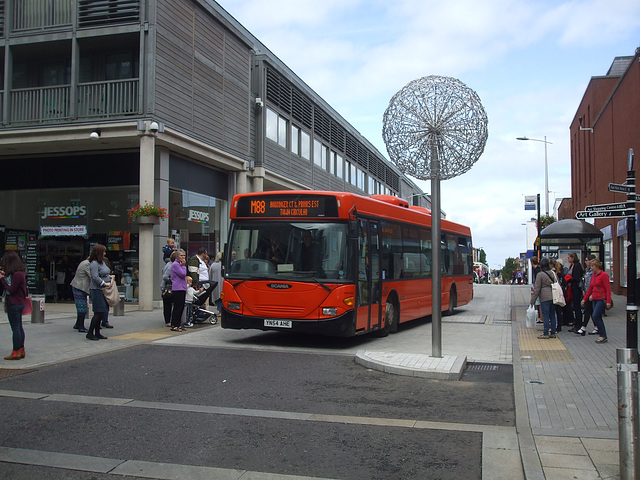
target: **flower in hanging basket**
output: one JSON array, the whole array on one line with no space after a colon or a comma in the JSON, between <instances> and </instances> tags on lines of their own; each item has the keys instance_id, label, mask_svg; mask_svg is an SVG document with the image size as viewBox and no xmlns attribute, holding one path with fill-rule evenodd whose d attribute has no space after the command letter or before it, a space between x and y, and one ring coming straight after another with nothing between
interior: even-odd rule
<instances>
[{"instance_id":1,"label":"flower in hanging basket","mask_svg":"<svg viewBox=\"0 0 640 480\"><path fill-rule=\"evenodd\" d=\"M128 210L129 219L134 221L138 220L143 217L156 217L162 219L168 218L169 216L167 209L157 205L153 203L146 203L143 205L138 205L133 208Z\"/></svg>"}]
</instances>

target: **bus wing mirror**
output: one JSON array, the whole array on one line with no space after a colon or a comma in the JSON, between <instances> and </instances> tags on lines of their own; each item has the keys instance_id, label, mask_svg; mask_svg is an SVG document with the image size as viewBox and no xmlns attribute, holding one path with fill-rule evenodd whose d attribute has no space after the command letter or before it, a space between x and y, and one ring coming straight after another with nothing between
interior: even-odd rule
<instances>
[{"instance_id":1,"label":"bus wing mirror","mask_svg":"<svg viewBox=\"0 0 640 480\"><path fill-rule=\"evenodd\" d=\"M358 237L358 222L355 220L349 220L348 225L348 233L350 237L354 238Z\"/></svg>"}]
</instances>

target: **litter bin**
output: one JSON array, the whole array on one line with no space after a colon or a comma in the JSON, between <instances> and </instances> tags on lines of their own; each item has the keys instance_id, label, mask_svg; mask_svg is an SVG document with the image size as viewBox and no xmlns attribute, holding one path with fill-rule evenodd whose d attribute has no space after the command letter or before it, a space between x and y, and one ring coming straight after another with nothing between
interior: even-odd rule
<instances>
[{"instance_id":1,"label":"litter bin","mask_svg":"<svg viewBox=\"0 0 640 480\"><path fill-rule=\"evenodd\" d=\"M119 298L119 302L113 308L112 316L124 316L125 296L124 294L120 293Z\"/></svg>"},{"instance_id":2,"label":"litter bin","mask_svg":"<svg viewBox=\"0 0 640 480\"><path fill-rule=\"evenodd\" d=\"M45 311L45 295L31 295L32 308L31 319L31 323L44 323Z\"/></svg>"}]
</instances>

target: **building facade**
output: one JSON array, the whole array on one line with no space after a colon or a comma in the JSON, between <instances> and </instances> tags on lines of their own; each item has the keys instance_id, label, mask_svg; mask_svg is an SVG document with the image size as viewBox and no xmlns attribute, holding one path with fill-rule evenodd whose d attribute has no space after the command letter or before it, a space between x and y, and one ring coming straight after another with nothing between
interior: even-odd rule
<instances>
[{"instance_id":1,"label":"building facade","mask_svg":"<svg viewBox=\"0 0 640 480\"><path fill-rule=\"evenodd\" d=\"M592 77L570 126L571 144L572 215L590 205L625 202L627 198L625 194L610 192L608 188L609 183L626 183L630 148L635 152L634 172L640 164L640 79L640 49L636 49L635 56L616 57L606 75ZM613 293L626 295L627 277L627 242L629 234L625 218L597 218L594 225L603 232L605 252L604 266L611 278ZM636 229L636 246L640 245ZM636 214L636 228L640 225Z\"/></svg>"},{"instance_id":2,"label":"building facade","mask_svg":"<svg viewBox=\"0 0 640 480\"><path fill-rule=\"evenodd\" d=\"M76 267L96 243L104 243L119 284L127 300L139 300L140 309L150 309L159 298L159 275L163 264L161 250L170 235L190 255L204 245L212 255L225 247L230 200L236 193L282 189L326 189L370 194L383 193L409 198L416 204L429 205L419 188L249 32L213 0L0 0L0 161L3 166L0 219L0 249L17 249L27 264L30 290L58 299L70 298L69 284ZM170 218L153 227L128 222L127 210L139 204L152 203L168 208Z\"/></svg>"}]
</instances>

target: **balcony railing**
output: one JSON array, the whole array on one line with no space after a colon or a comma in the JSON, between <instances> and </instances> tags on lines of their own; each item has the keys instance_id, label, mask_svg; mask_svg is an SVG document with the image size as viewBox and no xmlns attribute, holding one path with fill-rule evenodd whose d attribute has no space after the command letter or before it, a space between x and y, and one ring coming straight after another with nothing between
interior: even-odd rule
<instances>
[{"instance_id":1,"label":"balcony railing","mask_svg":"<svg viewBox=\"0 0 640 480\"><path fill-rule=\"evenodd\" d=\"M42 30L46 29L72 25L73 13L73 0L13 0L13 14L12 31L19 31Z\"/></svg>"},{"instance_id":2,"label":"balcony railing","mask_svg":"<svg viewBox=\"0 0 640 480\"><path fill-rule=\"evenodd\" d=\"M11 101L11 123L41 123L69 119L70 117L69 109L70 105L70 86L41 87L28 89L18 89L11 91L10 97Z\"/></svg>"},{"instance_id":3,"label":"balcony railing","mask_svg":"<svg viewBox=\"0 0 640 480\"><path fill-rule=\"evenodd\" d=\"M138 79L129 79L116 81L83 83L78 86L78 118L106 118L115 116L134 115L139 113L138 104L138 87L139 83Z\"/></svg>"},{"instance_id":4,"label":"balcony railing","mask_svg":"<svg viewBox=\"0 0 640 480\"><path fill-rule=\"evenodd\" d=\"M108 118L135 115L140 113L138 97L139 85L139 79L129 79L124 80L84 83L77 86L77 108L74 112L71 108L70 85L12 90L10 94L10 104L9 123L14 124L36 124L57 122L77 119L102 118Z\"/></svg>"}]
</instances>

